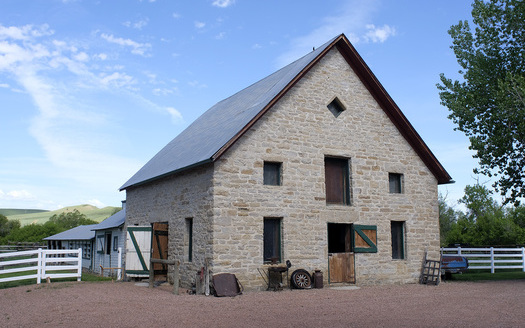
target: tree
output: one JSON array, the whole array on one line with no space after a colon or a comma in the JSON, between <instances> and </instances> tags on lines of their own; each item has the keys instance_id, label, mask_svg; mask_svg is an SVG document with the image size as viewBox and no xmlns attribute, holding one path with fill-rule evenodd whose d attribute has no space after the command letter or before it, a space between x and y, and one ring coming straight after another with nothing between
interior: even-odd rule
<instances>
[{"instance_id":1,"label":"tree","mask_svg":"<svg viewBox=\"0 0 525 328\"><path fill-rule=\"evenodd\" d=\"M6 216L0 214L0 238L7 236L12 231L20 228L20 221L18 220L8 220Z\"/></svg>"},{"instance_id":2,"label":"tree","mask_svg":"<svg viewBox=\"0 0 525 328\"><path fill-rule=\"evenodd\" d=\"M523 212L519 211L515 213L515 209L507 210L493 199L491 191L483 185L475 184L477 185L465 187L465 195L458 201L466 206L466 212L460 214L457 220L452 226L446 238L446 242L450 244L458 243L465 244L469 244L473 246L488 246L513 245L525 243L525 230L517 222Z\"/></svg>"},{"instance_id":3,"label":"tree","mask_svg":"<svg viewBox=\"0 0 525 328\"><path fill-rule=\"evenodd\" d=\"M446 203L446 196L444 196L440 193L438 198L439 210L440 235L440 242L442 246L447 246L447 238L453 226L457 222L460 213Z\"/></svg>"},{"instance_id":4,"label":"tree","mask_svg":"<svg viewBox=\"0 0 525 328\"><path fill-rule=\"evenodd\" d=\"M49 222L55 224L65 231L81 225L97 224L98 222L87 218L84 214L80 213L76 208L73 212L63 212L58 215L56 214L50 217L49 221L45 223L47 224Z\"/></svg>"},{"instance_id":5,"label":"tree","mask_svg":"<svg viewBox=\"0 0 525 328\"><path fill-rule=\"evenodd\" d=\"M470 139L470 148L476 152L474 156L479 162L479 167L474 172L497 178L493 186L504 198L504 203L513 202L516 206L525 195L525 75L525 0L475 0L472 6L472 15L475 31L473 35L468 21L461 21L456 25L452 26L449 32L453 40L452 48L461 68L462 82L446 78L444 74L440 74L441 84L437 84L442 104L450 110L449 118L457 125L456 129L465 133Z\"/></svg>"}]
</instances>

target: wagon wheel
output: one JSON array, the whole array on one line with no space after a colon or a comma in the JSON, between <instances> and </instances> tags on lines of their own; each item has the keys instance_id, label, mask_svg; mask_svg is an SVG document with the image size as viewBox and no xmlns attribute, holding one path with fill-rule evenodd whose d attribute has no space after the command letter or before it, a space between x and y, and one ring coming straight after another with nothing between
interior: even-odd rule
<instances>
[{"instance_id":1,"label":"wagon wheel","mask_svg":"<svg viewBox=\"0 0 525 328\"><path fill-rule=\"evenodd\" d=\"M298 269L293 272L291 276L291 281L293 286L298 289L304 289L311 288L312 280L311 276L306 270L302 269Z\"/></svg>"}]
</instances>

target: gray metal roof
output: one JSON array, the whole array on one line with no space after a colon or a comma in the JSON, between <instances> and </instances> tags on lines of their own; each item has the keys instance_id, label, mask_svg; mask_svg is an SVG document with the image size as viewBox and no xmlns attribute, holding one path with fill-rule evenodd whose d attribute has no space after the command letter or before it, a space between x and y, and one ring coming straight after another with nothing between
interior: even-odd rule
<instances>
[{"instance_id":1,"label":"gray metal roof","mask_svg":"<svg viewBox=\"0 0 525 328\"><path fill-rule=\"evenodd\" d=\"M125 213L126 213L125 209L124 209L120 211L111 216L104 220L100 223L96 225L95 226L92 230L101 230L115 228L120 226L124 224L125 220Z\"/></svg>"},{"instance_id":2,"label":"gray metal roof","mask_svg":"<svg viewBox=\"0 0 525 328\"><path fill-rule=\"evenodd\" d=\"M123 185L120 190L150 181L157 178L201 164L212 161L214 155L240 132L250 122L313 61L335 40L338 36L303 57L230 97L219 102L204 113L160 151Z\"/></svg>"},{"instance_id":3,"label":"gray metal roof","mask_svg":"<svg viewBox=\"0 0 525 328\"><path fill-rule=\"evenodd\" d=\"M44 238L44 240L89 240L95 238L95 233L92 229L99 224L93 224L91 225L86 225L78 226L69 230L59 233L49 237Z\"/></svg>"}]
</instances>

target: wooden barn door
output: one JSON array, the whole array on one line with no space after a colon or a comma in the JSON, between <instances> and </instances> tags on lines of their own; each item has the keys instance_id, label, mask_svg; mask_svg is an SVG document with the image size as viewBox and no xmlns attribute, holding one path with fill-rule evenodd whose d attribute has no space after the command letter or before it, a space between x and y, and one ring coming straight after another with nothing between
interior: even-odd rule
<instances>
[{"instance_id":1,"label":"wooden barn door","mask_svg":"<svg viewBox=\"0 0 525 328\"><path fill-rule=\"evenodd\" d=\"M149 276L149 266L152 240L151 236L152 228L151 226L129 226L127 229L126 252L126 275L133 277L140 277Z\"/></svg>"},{"instance_id":2,"label":"wooden barn door","mask_svg":"<svg viewBox=\"0 0 525 328\"><path fill-rule=\"evenodd\" d=\"M168 259L168 222L156 222L152 224L153 233L152 248L152 258L157 259ZM160 275L167 275L168 270L166 264L155 263L154 266L155 276Z\"/></svg>"},{"instance_id":3,"label":"wooden barn door","mask_svg":"<svg viewBox=\"0 0 525 328\"><path fill-rule=\"evenodd\" d=\"M354 254L352 251L352 224L342 224L328 223L328 239L329 283L355 283L355 259Z\"/></svg>"},{"instance_id":4,"label":"wooden barn door","mask_svg":"<svg viewBox=\"0 0 525 328\"><path fill-rule=\"evenodd\" d=\"M334 253L329 255L329 279L330 283L355 283L355 268L354 253Z\"/></svg>"}]
</instances>

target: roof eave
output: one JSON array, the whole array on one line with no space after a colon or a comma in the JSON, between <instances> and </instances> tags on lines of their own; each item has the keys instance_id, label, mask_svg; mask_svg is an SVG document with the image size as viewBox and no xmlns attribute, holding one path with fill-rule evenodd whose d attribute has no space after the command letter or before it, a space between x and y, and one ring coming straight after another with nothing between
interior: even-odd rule
<instances>
[{"instance_id":1,"label":"roof eave","mask_svg":"<svg viewBox=\"0 0 525 328\"><path fill-rule=\"evenodd\" d=\"M122 191L128 189L132 187L136 187L142 185L158 180L171 175L183 172L202 165L213 162L213 158L210 158L184 167L179 169L168 172L161 175L156 176L152 178L145 180L132 184L124 184L121 188L120 186L119 191Z\"/></svg>"}]
</instances>

